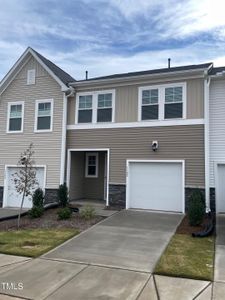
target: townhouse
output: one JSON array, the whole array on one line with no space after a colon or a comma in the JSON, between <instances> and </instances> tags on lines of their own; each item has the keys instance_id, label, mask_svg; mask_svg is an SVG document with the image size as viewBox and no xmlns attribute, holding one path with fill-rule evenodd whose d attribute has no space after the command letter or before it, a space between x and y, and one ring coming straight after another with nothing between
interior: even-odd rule
<instances>
[{"instance_id":1,"label":"townhouse","mask_svg":"<svg viewBox=\"0 0 225 300\"><path fill-rule=\"evenodd\" d=\"M89 199L105 201L106 205L118 205L130 208L183 212L187 209L189 196L194 189L200 189L206 195L206 207L215 209L215 203L218 212L224 212L223 196L225 192L222 182L225 177L225 158L223 133L225 124L223 117L225 111L224 102L224 86L223 69L214 68L212 63L193 65L114 75L77 81L54 64L29 47L0 84L0 137L1 141L0 156L0 200L3 206L15 207L19 205L20 199L13 186L12 175L16 168L19 155L31 141L34 145L38 184L45 190L46 202L55 201L58 185L65 181L69 188L70 200ZM31 207L31 201L27 198L24 206Z\"/></svg>"}]
</instances>

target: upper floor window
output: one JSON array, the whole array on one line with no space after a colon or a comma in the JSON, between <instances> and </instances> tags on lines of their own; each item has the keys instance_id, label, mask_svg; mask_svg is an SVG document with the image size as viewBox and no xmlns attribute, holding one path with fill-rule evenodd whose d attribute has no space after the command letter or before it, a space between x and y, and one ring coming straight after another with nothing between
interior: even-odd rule
<instances>
[{"instance_id":1,"label":"upper floor window","mask_svg":"<svg viewBox=\"0 0 225 300\"><path fill-rule=\"evenodd\" d=\"M92 122L92 95L86 95L82 96L79 96L79 104L78 119L78 123L88 123Z\"/></svg>"},{"instance_id":2,"label":"upper floor window","mask_svg":"<svg viewBox=\"0 0 225 300\"><path fill-rule=\"evenodd\" d=\"M165 88L165 107L164 111L165 115L164 114L165 119L176 118L182 118L183 116L183 90L181 86L176 86L178 87L171 87Z\"/></svg>"},{"instance_id":3,"label":"upper floor window","mask_svg":"<svg viewBox=\"0 0 225 300\"><path fill-rule=\"evenodd\" d=\"M147 90L143 90L142 93L142 100L141 115L141 119L144 120L151 120L158 119L158 89L151 89Z\"/></svg>"},{"instance_id":4,"label":"upper floor window","mask_svg":"<svg viewBox=\"0 0 225 300\"><path fill-rule=\"evenodd\" d=\"M30 69L32 70L28 70L27 73L27 85L30 85L35 84L36 70L34 69Z\"/></svg>"},{"instance_id":5,"label":"upper floor window","mask_svg":"<svg viewBox=\"0 0 225 300\"><path fill-rule=\"evenodd\" d=\"M108 93L104 94L99 94L98 96L98 100L97 117L97 122L112 122L112 93Z\"/></svg>"},{"instance_id":6,"label":"upper floor window","mask_svg":"<svg viewBox=\"0 0 225 300\"><path fill-rule=\"evenodd\" d=\"M14 133L23 132L23 126L24 108L24 102L13 102L8 104L8 117L7 132Z\"/></svg>"},{"instance_id":7,"label":"upper floor window","mask_svg":"<svg viewBox=\"0 0 225 300\"><path fill-rule=\"evenodd\" d=\"M114 118L114 108L115 96L115 92L114 90L110 91L98 92L79 93L77 94L76 109L76 122L77 124L82 123L94 123L109 122L113 122Z\"/></svg>"},{"instance_id":8,"label":"upper floor window","mask_svg":"<svg viewBox=\"0 0 225 300\"><path fill-rule=\"evenodd\" d=\"M48 99L50 100L38 100L36 101L35 122L35 131L37 132L52 131L53 115L53 99Z\"/></svg>"},{"instance_id":9,"label":"upper floor window","mask_svg":"<svg viewBox=\"0 0 225 300\"><path fill-rule=\"evenodd\" d=\"M139 121L144 120L160 120L171 119L186 118L186 83L176 83L178 84L173 84L157 85L149 87L139 87Z\"/></svg>"}]
</instances>

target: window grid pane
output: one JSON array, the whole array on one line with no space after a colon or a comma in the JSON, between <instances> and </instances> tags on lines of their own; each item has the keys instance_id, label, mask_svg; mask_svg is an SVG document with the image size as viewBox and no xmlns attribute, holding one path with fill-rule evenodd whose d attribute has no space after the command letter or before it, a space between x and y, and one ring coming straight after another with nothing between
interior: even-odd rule
<instances>
[{"instance_id":1,"label":"window grid pane","mask_svg":"<svg viewBox=\"0 0 225 300\"><path fill-rule=\"evenodd\" d=\"M51 103L49 102L45 102L47 103L38 103L38 117L45 116L51 116Z\"/></svg>"},{"instance_id":2,"label":"window grid pane","mask_svg":"<svg viewBox=\"0 0 225 300\"><path fill-rule=\"evenodd\" d=\"M97 122L112 122L112 108L105 108L101 109L98 109L97 114Z\"/></svg>"},{"instance_id":3,"label":"window grid pane","mask_svg":"<svg viewBox=\"0 0 225 300\"><path fill-rule=\"evenodd\" d=\"M79 109L91 109L92 107L92 95L87 95L83 96L79 96Z\"/></svg>"},{"instance_id":4,"label":"window grid pane","mask_svg":"<svg viewBox=\"0 0 225 300\"><path fill-rule=\"evenodd\" d=\"M78 123L91 123L92 121L92 112L91 108L90 110L85 109L87 110L79 110L78 113Z\"/></svg>"},{"instance_id":5,"label":"window grid pane","mask_svg":"<svg viewBox=\"0 0 225 300\"><path fill-rule=\"evenodd\" d=\"M151 105L158 104L158 89L151 89L149 90L143 90L142 93L142 105Z\"/></svg>"},{"instance_id":6,"label":"window grid pane","mask_svg":"<svg viewBox=\"0 0 225 300\"><path fill-rule=\"evenodd\" d=\"M22 118L13 118L9 120L9 131L21 131L22 123Z\"/></svg>"},{"instance_id":7,"label":"window grid pane","mask_svg":"<svg viewBox=\"0 0 225 300\"><path fill-rule=\"evenodd\" d=\"M183 116L183 103L168 103L170 104L165 104L165 119L180 118L184 117Z\"/></svg>"},{"instance_id":8,"label":"window grid pane","mask_svg":"<svg viewBox=\"0 0 225 300\"><path fill-rule=\"evenodd\" d=\"M22 118L22 106L21 104L19 105L11 105L10 110L10 119L15 118Z\"/></svg>"},{"instance_id":9,"label":"window grid pane","mask_svg":"<svg viewBox=\"0 0 225 300\"><path fill-rule=\"evenodd\" d=\"M165 88L165 102L168 103L173 103L182 102L183 94L182 87L173 87L169 88Z\"/></svg>"},{"instance_id":10,"label":"window grid pane","mask_svg":"<svg viewBox=\"0 0 225 300\"><path fill-rule=\"evenodd\" d=\"M111 108L112 106L112 94L110 93L106 94L99 94L98 97L98 108Z\"/></svg>"},{"instance_id":11,"label":"window grid pane","mask_svg":"<svg viewBox=\"0 0 225 300\"><path fill-rule=\"evenodd\" d=\"M37 124L37 130L50 130L51 128L51 117L49 116L40 116L42 117L38 117Z\"/></svg>"}]
</instances>

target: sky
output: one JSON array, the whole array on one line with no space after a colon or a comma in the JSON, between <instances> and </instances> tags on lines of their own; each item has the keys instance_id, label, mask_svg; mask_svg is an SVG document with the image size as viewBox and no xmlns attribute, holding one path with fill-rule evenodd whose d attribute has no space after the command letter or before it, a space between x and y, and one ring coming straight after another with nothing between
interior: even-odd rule
<instances>
[{"instance_id":1,"label":"sky","mask_svg":"<svg viewBox=\"0 0 225 300\"><path fill-rule=\"evenodd\" d=\"M103 76L118 73L146 70L167 67L167 59L171 57L171 66L175 66L208 62L214 62L214 66L225 66L225 5L224 0L80 0L0 0L0 81L28 46L33 48L62 68L76 79L84 79L86 69L89 73L89 77Z\"/></svg>"}]
</instances>

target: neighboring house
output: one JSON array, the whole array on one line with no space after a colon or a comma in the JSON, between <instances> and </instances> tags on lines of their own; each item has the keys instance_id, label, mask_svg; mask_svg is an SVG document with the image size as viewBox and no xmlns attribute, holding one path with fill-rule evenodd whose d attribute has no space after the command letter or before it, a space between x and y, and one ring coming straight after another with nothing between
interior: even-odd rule
<instances>
[{"instance_id":1,"label":"neighboring house","mask_svg":"<svg viewBox=\"0 0 225 300\"><path fill-rule=\"evenodd\" d=\"M57 189L60 183L68 182L70 200L83 199L104 200L107 205L119 205L128 208L136 208L180 212L184 212L188 205L189 196L194 189L200 189L206 194L206 207L215 209L215 186L217 211L225 211L225 206L222 202L225 195L225 189L222 183L225 178L225 145L224 141L225 123L224 119L225 105L223 100L225 92L225 80L222 72L225 68L213 68L212 63L169 68L140 72L120 74L77 81L48 60L29 47L0 84L0 137L1 141L0 156L0 201L3 201L3 206L19 206L19 200L12 183L12 174L16 171L19 154L33 141L38 180L46 195L46 202L55 201ZM30 207L31 203L27 198L25 206Z\"/></svg>"},{"instance_id":2,"label":"neighboring house","mask_svg":"<svg viewBox=\"0 0 225 300\"><path fill-rule=\"evenodd\" d=\"M57 189L60 183L64 183L65 155L65 125L66 119L65 114L66 96L71 92L71 88L68 88L68 83L75 80L70 76L31 48L28 48L0 83L0 139L1 143L0 152L0 201L4 206L17 207L20 205L20 198L15 190L13 180L13 175L18 169L17 163L20 155L29 145L32 142L34 146L37 177L40 187L45 188L46 201L55 201ZM33 203L26 198L24 207L31 207Z\"/></svg>"},{"instance_id":3,"label":"neighboring house","mask_svg":"<svg viewBox=\"0 0 225 300\"><path fill-rule=\"evenodd\" d=\"M210 72L210 80L209 84L210 86L209 109L209 134L208 139L209 157L210 158L206 160L209 161L209 175L210 197L212 202L212 206L216 199L216 211L219 213L225 213L225 67L221 67L215 68Z\"/></svg>"}]
</instances>

